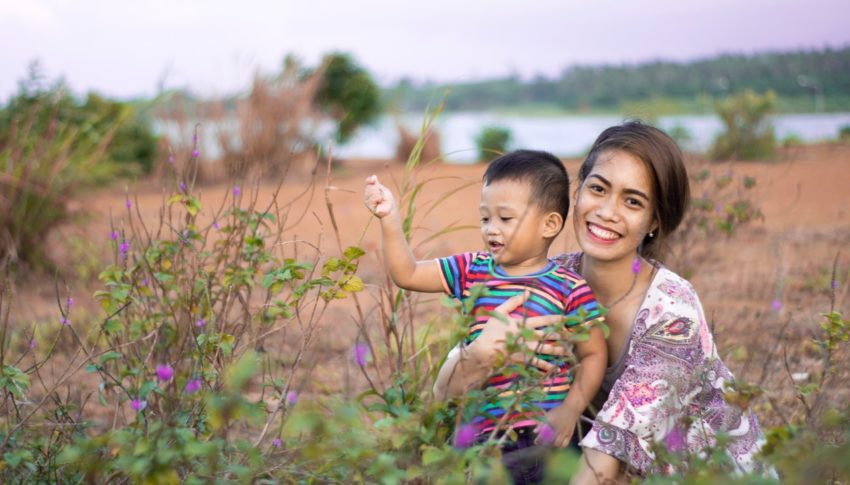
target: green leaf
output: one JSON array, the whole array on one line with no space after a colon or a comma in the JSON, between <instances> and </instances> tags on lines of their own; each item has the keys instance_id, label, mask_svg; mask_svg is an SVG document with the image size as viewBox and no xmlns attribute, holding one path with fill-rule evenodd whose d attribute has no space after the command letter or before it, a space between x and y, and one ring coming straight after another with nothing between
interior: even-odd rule
<instances>
[{"instance_id":1,"label":"green leaf","mask_svg":"<svg viewBox=\"0 0 850 485\"><path fill-rule=\"evenodd\" d=\"M345 259L351 261L359 258L366 254L364 250L356 246L352 246L345 249L344 254Z\"/></svg>"},{"instance_id":2,"label":"green leaf","mask_svg":"<svg viewBox=\"0 0 850 485\"><path fill-rule=\"evenodd\" d=\"M231 392L236 393L242 390L247 384L256 372L259 365L259 356L255 351L251 350L241 356L237 362L233 364L227 369L225 377L225 388Z\"/></svg>"},{"instance_id":3,"label":"green leaf","mask_svg":"<svg viewBox=\"0 0 850 485\"><path fill-rule=\"evenodd\" d=\"M116 333L120 331L122 327L120 322L115 319L109 319L104 322L103 327L104 332L111 335Z\"/></svg>"},{"instance_id":4,"label":"green leaf","mask_svg":"<svg viewBox=\"0 0 850 485\"><path fill-rule=\"evenodd\" d=\"M351 275L351 276L344 280L341 286L344 291L351 292L358 292L364 290L365 286L361 278L355 275Z\"/></svg>"},{"instance_id":5,"label":"green leaf","mask_svg":"<svg viewBox=\"0 0 850 485\"><path fill-rule=\"evenodd\" d=\"M123 355L118 352L114 351L109 351L101 356L100 360L100 364L103 365L112 360L118 359Z\"/></svg>"}]
</instances>

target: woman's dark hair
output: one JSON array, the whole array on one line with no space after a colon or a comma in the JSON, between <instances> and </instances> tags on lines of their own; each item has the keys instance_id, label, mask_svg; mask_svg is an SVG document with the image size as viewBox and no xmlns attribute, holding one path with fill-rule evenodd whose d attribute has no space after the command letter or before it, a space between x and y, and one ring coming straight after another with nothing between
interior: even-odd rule
<instances>
[{"instance_id":1,"label":"woman's dark hair","mask_svg":"<svg viewBox=\"0 0 850 485\"><path fill-rule=\"evenodd\" d=\"M659 260L663 254L665 241L675 230L681 222L687 210L690 200L689 181L681 150L673 139L661 130L637 121L631 121L606 129L597 138L579 170L580 185L592 171L596 162L601 154L610 151L622 150L640 159L646 167L651 179L653 194L652 204L655 221L659 225L653 237L646 236L639 250L643 256Z\"/></svg>"}]
</instances>

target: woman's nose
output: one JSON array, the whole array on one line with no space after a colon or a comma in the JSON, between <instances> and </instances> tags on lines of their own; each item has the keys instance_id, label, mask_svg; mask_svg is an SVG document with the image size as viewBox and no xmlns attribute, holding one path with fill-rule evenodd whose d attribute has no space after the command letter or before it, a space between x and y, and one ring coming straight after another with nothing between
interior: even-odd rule
<instances>
[{"instance_id":1,"label":"woman's nose","mask_svg":"<svg viewBox=\"0 0 850 485\"><path fill-rule=\"evenodd\" d=\"M616 203L615 199L610 197L600 202L596 212L599 217L608 220L614 220L617 216L617 212Z\"/></svg>"}]
</instances>

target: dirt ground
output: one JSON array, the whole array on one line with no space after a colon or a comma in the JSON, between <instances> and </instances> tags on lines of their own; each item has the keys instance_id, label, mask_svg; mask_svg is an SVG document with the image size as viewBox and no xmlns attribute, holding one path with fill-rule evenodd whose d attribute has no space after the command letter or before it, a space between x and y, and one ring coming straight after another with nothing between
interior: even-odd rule
<instances>
[{"instance_id":1,"label":"dirt ground","mask_svg":"<svg viewBox=\"0 0 850 485\"><path fill-rule=\"evenodd\" d=\"M694 238L691 279L714 326L718 344L727 363L741 380L763 383L773 400L760 400L759 413L768 426L798 413L790 373L819 373L820 352L810 343L821 313L829 311L832 297L829 287L833 265L837 259L838 285L834 298L836 309L848 314L850 303L850 145L818 145L785 151L777 161L715 163L710 168L756 178L751 198L765 216L731 237L717 236L709 240ZM334 166L329 182L323 169L313 177L303 175L286 179L277 195L278 205L291 204L286 226L292 240L304 240L311 244L294 244L280 250L310 258L317 247L326 255L338 254L338 240L327 207L330 200L338 229L338 239L343 246L358 245L368 251L358 272L369 286L360 299L370 316L378 285L386 279L379 257L379 226L361 202L364 177L374 173L397 193L404 179L404 166L398 162L346 160ZM98 308L89 295L97 288L97 268L109 260L109 226L120 227L127 221L126 197L129 192L134 211L153 224L174 181L144 181L125 188L113 188L87 194L74 202L74 208L88 215L47 235L59 272L81 308L97 315ZM480 247L476 209L483 166L434 164L417 170L416 181L425 183L417 199L413 240L418 257L435 257ZM53 277L26 275L19 282L11 308L11 323L21 325L58 318ZM318 344L330 352L327 365L344 362L358 331L351 318L352 304L339 301L326 312L327 325L334 330L323 335ZM233 189L232 183L199 186L206 218ZM257 186L240 186L244 198L256 192L259 205L270 203L278 185L266 180ZM576 249L569 225L553 248L553 254ZM850 380L843 378L835 391L836 402L850 397ZM331 372L324 389L329 392L342 385L343 371ZM427 320L437 304L432 300L421 307L421 317ZM452 226L470 226L430 240L438 230ZM577 172L579 160L565 162L572 179ZM770 308L776 298L783 302L780 312ZM787 370L782 354L787 354Z\"/></svg>"}]
</instances>

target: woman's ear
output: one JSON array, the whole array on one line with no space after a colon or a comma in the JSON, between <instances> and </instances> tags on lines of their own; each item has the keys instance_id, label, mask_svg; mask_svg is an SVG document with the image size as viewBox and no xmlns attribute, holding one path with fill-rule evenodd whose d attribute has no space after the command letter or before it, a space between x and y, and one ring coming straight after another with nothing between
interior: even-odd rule
<instances>
[{"instance_id":1,"label":"woman's ear","mask_svg":"<svg viewBox=\"0 0 850 485\"><path fill-rule=\"evenodd\" d=\"M542 231L544 238L554 238L559 234L564 224L564 218L557 212L550 212L544 216Z\"/></svg>"}]
</instances>

